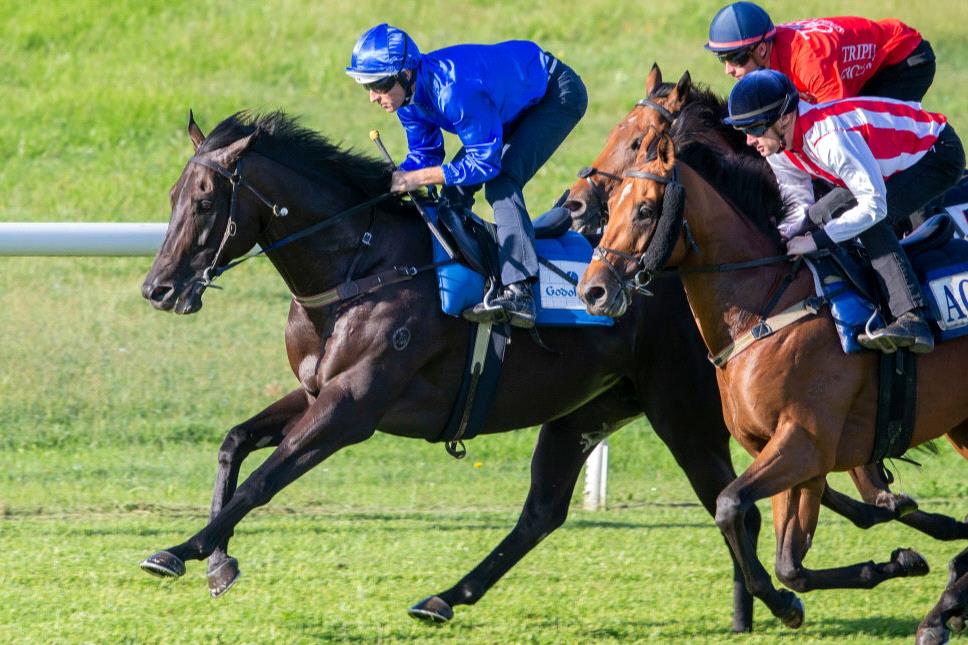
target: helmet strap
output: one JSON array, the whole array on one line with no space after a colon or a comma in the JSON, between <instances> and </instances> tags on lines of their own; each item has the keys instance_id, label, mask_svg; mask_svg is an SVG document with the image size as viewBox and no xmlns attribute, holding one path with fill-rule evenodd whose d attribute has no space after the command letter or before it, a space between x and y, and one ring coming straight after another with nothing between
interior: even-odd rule
<instances>
[{"instance_id":1,"label":"helmet strap","mask_svg":"<svg viewBox=\"0 0 968 645\"><path fill-rule=\"evenodd\" d=\"M401 70L396 76L397 81L405 91L403 105L407 105L411 103L413 98L414 92L415 79L416 75L415 70L411 70L411 75L406 75L405 70Z\"/></svg>"}]
</instances>

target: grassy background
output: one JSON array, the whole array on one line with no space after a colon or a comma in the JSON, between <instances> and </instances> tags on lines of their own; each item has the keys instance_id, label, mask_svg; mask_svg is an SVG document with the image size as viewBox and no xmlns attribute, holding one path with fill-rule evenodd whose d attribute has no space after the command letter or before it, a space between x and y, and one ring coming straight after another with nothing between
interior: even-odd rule
<instances>
[{"instance_id":1,"label":"grassy background","mask_svg":"<svg viewBox=\"0 0 968 645\"><path fill-rule=\"evenodd\" d=\"M404 607L453 583L495 545L513 523L526 490L533 430L474 441L467 461L453 462L439 446L381 436L337 454L241 524L233 544L245 577L219 602L208 600L201 564L193 563L185 580L162 583L141 573L135 563L153 550L183 540L205 521L218 443L228 428L295 386L281 343L289 296L266 262L226 275L226 291L208 295L203 314L182 319L154 312L137 292L150 259L0 259L0 642L276 642L408 640L491 642L719 641L906 642L944 585L944 563L956 549L893 526L860 533L825 513L809 564L816 567L887 557L892 547L908 543L925 553L935 571L927 578L889 583L871 592L825 592L806 595L807 624L799 633L781 629L759 605L757 635L729 636L730 578L725 548L671 459L643 422L614 437L608 513L573 512L571 521L514 570L476 607L459 609L454 624L435 630L406 619ZM396 120L371 106L342 71L357 34L382 19L408 28L425 50L465 41L533 38L579 70L590 90L589 112L570 139L527 189L531 205L547 205L597 152L608 130L639 96L652 60L674 79L685 69L723 93L730 87L719 66L700 46L718 2L639 3L385 2L100 2L0 2L0 219L12 221L160 221L167 218L167 192L191 152L184 127L189 106L205 131L235 110L283 108L336 140L369 152L368 130L379 126L396 158L405 148ZM923 30L939 56L938 77L925 105L948 114L958 128L967 118L968 3L832 2L784 0L768 4L776 20L849 13L899 17ZM917 495L923 508L962 515L968 484L964 468L947 449L922 472L901 464L897 488ZM766 530L761 541L764 561L772 562L773 539Z\"/></svg>"}]
</instances>

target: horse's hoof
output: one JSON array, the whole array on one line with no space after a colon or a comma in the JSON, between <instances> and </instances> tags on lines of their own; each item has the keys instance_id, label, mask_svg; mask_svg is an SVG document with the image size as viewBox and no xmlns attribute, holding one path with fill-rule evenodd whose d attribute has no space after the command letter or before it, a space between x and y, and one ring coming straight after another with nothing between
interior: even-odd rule
<instances>
[{"instance_id":1,"label":"horse's hoof","mask_svg":"<svg viewBox=\"0 0 968 645\"><path fill-rule=\"evenodd\" d=\"M916 637L916 645L942 645L948 642L948 630L943 627L933 627L929 628L919 628Z\"/></svg>"},{"instance_id":2,"label":"horse's hoof","mask_svg":"<svg viewBox=\"0 0 968 645\"><path fill-rule=\"evenodd\" d=\"M208 585L212 598L218 598L231 588L239 578L240 574L237 558L229 557L214 569L208 572Z\"/></svg>"},{"instance_id":3,"label":"horse's hoof","mask_svg":"<svg viewBox=\"0 0 968 645\"><path fill-rule=\"evenodd\" d=\"M145 571L150 574L161 577L181 577L185 572L185 564L180 558L167 551L160 551L142 561L139 566Z\"/></svg>"},{"instance_id":4,"label":"horse's hoof","mask_svg":"<svg viewBox=\"0 0 968 645\"><path fill-rule=\"evenodd\" d=\"M805 612L804 604L800 598L791 592L785 592L789 593L790 599L788 607L777 616L788 628L796 629L802 626L804 622Z\"/></svg>"},{"instance_id":5,"label":"horse's hoof","mask_svg":"<svg viewBox=\"0 0 968 645\"><path fill-rule=\"evenodd\" d=\"M908 548L900 548L894 550L891 555L891 562L898 565L902 571L901 575L905 577L915 577L927 575L930 569L926 560L919 554L913 550Z\"/></svg>"},{"instance_id":6,"label":"horse's hoof","mask_svg":"<svg viewBox=\"0 0 968 645\"><path fill-rule=\"evenodd\" d=\"M407 610L409 614L413 618L438 624L447 622L453 618L453 611L449 604L438 596L434 595L422 600Z\"/></svg>"}]
</instances>

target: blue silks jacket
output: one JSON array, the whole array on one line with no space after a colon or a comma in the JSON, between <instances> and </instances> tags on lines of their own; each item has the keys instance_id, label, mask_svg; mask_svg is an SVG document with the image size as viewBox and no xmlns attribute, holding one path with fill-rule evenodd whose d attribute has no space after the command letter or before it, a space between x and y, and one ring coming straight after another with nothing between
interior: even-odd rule
<instances>
[{"instance_id":1,"label":"blue silks jacket","mask_svg":"<svg viewBox=\"0 0 968 645\"><path fill-rule=\"evenodd\" d=\"M493 178L500 173L504 127L514 121L523 111L539 102L546 92L549 77L547 56L537 44L527 41L509 41L491 45L466 44L445 48L421 55L411 103L396 110L407 135L410 152L399 168L406 171L442 165L446 185L476 185ZM443 164L445 149L441 129L456 134L463 144L466 155L455 163Z\"/></svg>"}]
</instances>

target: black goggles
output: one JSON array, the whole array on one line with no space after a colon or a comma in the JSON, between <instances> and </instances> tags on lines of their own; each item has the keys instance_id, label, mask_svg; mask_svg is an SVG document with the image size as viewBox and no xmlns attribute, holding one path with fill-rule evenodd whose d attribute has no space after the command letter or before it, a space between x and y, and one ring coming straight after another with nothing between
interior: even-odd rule
<instances>
[{"instance_id":1,"label":"black goggles","mask_svg":"<svg viewBox=\"0 0 968 645\"><path fill-rule=\"evenodd\" d=\"M373 91L381 93L385 93L391 90L397 82L397 76L388 76L372 82L364 83L363 86L367 91Z\"/></svg>"},{"instance_id":2,"label":"black goggles","mask_svg":"<svg viewBox=\"0 0 968 645\"><path fill-rule=\"evenodd\" d=\"M728 63L737 66L745 66L752 56L752 48L742 49L724 52L719 52L716 54L719 61L724 64Z\"/></svg>"},{"instance_id":3,"label":"black goggles","mask_svg":"<svg viewBox=\"0 0 968 645\"><path fill-rule=\"evenodd\" d=\"M773 124L773 122L761 122L743 126L736 126L736 129L743 133L743 134L755 137L761 137L766 133Z\"/></svg>"}]
</instances>

